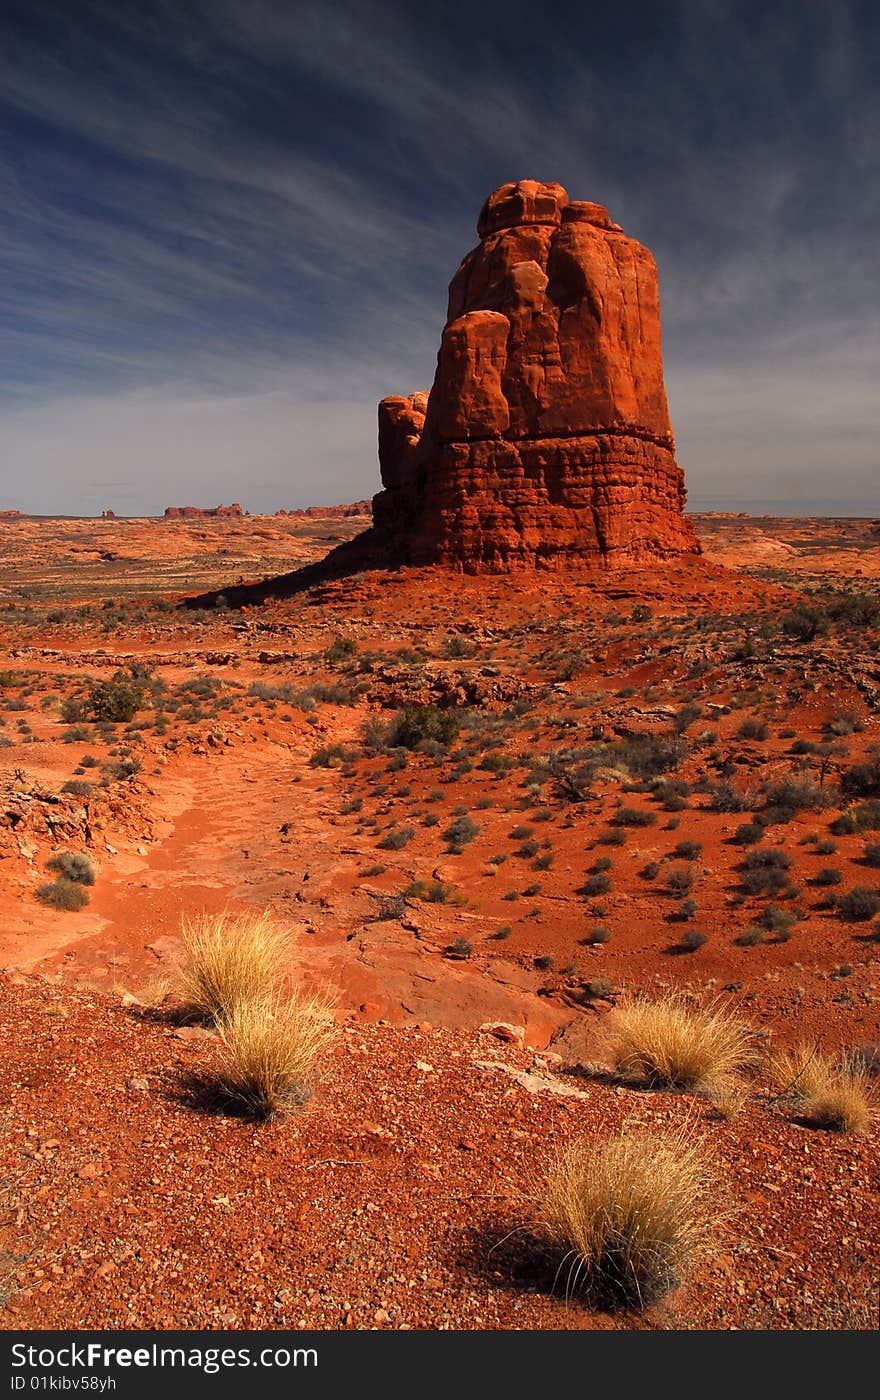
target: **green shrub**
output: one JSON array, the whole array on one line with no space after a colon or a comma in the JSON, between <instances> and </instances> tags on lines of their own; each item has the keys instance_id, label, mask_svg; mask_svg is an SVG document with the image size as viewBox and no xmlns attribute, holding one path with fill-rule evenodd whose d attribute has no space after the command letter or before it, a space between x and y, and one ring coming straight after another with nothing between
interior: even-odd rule
<instances>
[{"instance_id":1,"label":"green shrub","mask_svg":"<svg viewBox=\"0 0 880 1400\"><path fill-rule=\"evenodd\" d=\"M425 740L439 743L446 747L453 742L460 732L460 720L452 710L443 710L432 704L406 707L391 725L388 734L389 746L416 750Z\"/></svg>"},{"instance_id":2,"label":"green shrub","mask_svg":"<svg viewBox=\"0 0 880 1400\"><path fill-rule=\"evenodd\" d=\"M86 713L97 722L117 723L130 721L143 705L144 693L143 686L135 682L130 673L118 670L110 680L95 682L90 686L86 703Z\"/></svg>"},{"instance_id":3,"label":"green shrub","mask_svg":"<svg viewBox=\"0 0 880 1400\"><path fill-rule=\"evenodd\" d=\"M337 768L353 762L357 756L355 752L344 745L339 743L328 746L322 746L313 753L309 761L311 767Z\"/></svg>"},{"instance_id":4,"label":"green shrub","mask_svg":"<svg viewBox=\"0 0 880 1400\"><path fill-rule=\"evenodd\" d=\"M337 636L324 653L326 660L331 664L340 662L350 658L357 653L357 644L354 639L341 636Z\"/></svg>"},{"instance_id":5,"label":"green shrub","mask_svg":"<svg viewBox=\"0 0 880 1400\"><path fill-rule=\"evenodd\" d=\"M757 946L764 943L766 938L765 930L758 926L751 926L743 931L734 941L740 946L747 947Z\"/></svg>"},{"instance_id":6,"label":"green shrub","mask_svg":"<svg viewBox=\"0 0 880 1400\"><path fill-rule=\"evenodd\" d=\"M728 783L719 783L710 789L711 801L711 810L721 813L739 813L745 811L749 804L744 796L739 793Z\"/></svg>"},{"instance_id":7,"label":"green shrub","mask_svg":"<svg viewBox=\"0 0 880 1400\"><path fill-rule=\"evenodd\" d=\"M775 934L782 940L786 939L797 922L799 917L794 910L784 910L774 905L768 905L761 912L758 918L758 924L767 931Z\"/></svg>"},{"instance_id":8,"label":"green shrub","mask_svg":"<svg viewBox=\"0 0 880 1400\"><path fill-rule=\"evenodd\" d=\"M828 618L822 609L808 604L799 605L783 618L782 627L784 634L802 642L811 642L828 630Z\"/></svg>"}]
</instances>

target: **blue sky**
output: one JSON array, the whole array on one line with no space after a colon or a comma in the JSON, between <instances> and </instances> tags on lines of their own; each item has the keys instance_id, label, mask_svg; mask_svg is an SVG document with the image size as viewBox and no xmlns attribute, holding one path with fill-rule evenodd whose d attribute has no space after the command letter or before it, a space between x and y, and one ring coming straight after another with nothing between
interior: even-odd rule
<instances>
[{"instance_id":1,"label":"blue sky","mask_svg":"<svg viewBox=\"0 0 880 1400\"><path fill-rule=\"evenodd\" d=\"M0 505L40 513L159 513L167 503L238 501L253 511L354 499L378 490L375 409L379 397L430 386L451 274L475 240L475 219L484 195L506 179L561 180L573 198L596 199L654 252L660 269L667 393L692 501L838 502L841 510L880 514L877 371L880 360L880 84L880 12L871 0L666 0L662 3L420 3L266 0L3 0L0 32Z\"/></svg>"}]
</instances>

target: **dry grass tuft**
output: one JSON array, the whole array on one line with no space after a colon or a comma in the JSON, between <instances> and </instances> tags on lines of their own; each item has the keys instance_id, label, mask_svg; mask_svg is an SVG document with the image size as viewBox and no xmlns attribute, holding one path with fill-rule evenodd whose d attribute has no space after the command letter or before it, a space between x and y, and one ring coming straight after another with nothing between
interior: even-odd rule
<instances>
[{"instance_id":1,"label":"dry grass tuft","mask_svg":"<svg viewBox=\"0 0 880 1400\"><path fill-rule=\"evenodd\" d=\"M285 1000L276 995L270 999L235 1001L229 1013L219 1024L222 1058L219 1080L221 1090L255 1118L268 1119L300 1106L310 1098L321 1058L335 1040L337 1033L329 1002L319 997L298 995Z\"/></svg>"},{"instance_id":2,"label":"dry grass tuft","mask_svg":"<svg viewBox=\"0 0 880 1400\"><path fill-rule=\"evenodd\" d=\"M268 911L233 914L228 911L220 914L202 913L182 916L181 924L184 958L180 968L183 995L194 1012L219 1024L229 1017L240 1003L263 1002L272 997L279 982L288 946L288 937L277 925Z\"/></svg>"},{"instance_id":3,"label":"dry grass tuft","mask_svg":"<svg viewBox=\"0 0 880 1400\"><path fill-rule=\"evenodd\" d=\"M733 1079L723 1079L713 1084L709 1092L709 1097L712 1108L717 1118L723 1121L729 1121L739 1113L747 1101L748 1095L747 1091L742 1084Z\"/></svg>"},{"instance_id":4,"label":"dry grass tuft","mask_svg":"<svg viewBox=\"0 0 880 1400\"><path fill-rule=\"evenodd\" d=\"M569 1264L566 1294L582 1291L609 1305L645 1307L679 1285L708 1246L711 1226L722 1218L721 1210L711 1202L713 1181L704 1149L688 1129L675 1132L627 1130L599 1145L583 1136L561 1151L545 1179L539 1210L551 1240L566 1252L561 1268Z\"/></svg>"},{"instance_id":5,"label":"dry grass tuft","mask_svg":"<svg viewBox=\"0 0 880 1400\"><path fill-rule=\"evenodd\" d=\"M869 1080L857 1059L845 1056L839 1062L820 1051L818 1044L802 1041L791 1048L777 1052L771 1063L771 1073L779 1097L788 1097L805 1120L818 1127L847 1134L860 1134L868 1129L874 1115Z\"/></svg>"},{"instance_id":6,"label":"dry grass tuft","mask_svg":"<svg viewBox=\"0 0 880 1400\"><path fill-rule=\"evenodd\" d=\"M691 1007L675 994L656 998L636 996L616 1010L613 1021L614 1033L613 1050L615 1067L621 1075L650 1084L686 1089L711 1091L713 1087L729 1083L739 1072L757 1060L757 1038L754 1030L718 1004L703 1008Z\"/></svg>"}]
</instances>

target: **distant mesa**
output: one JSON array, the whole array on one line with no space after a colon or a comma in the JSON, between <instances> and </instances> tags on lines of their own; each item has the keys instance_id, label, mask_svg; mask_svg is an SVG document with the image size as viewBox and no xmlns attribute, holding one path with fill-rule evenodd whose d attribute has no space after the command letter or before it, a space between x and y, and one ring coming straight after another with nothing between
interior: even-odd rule
<instances>
[{"instance_id":1,"label":"distant mesa","mask_svg":"<svg viewBox=\"0 0 880 1400\"><path fill-rule=\"evenodd\" d=\"M237 502L229 505L221 505L211 508L204 508L192 506L169 506L164 509L164 520L211 518L242 518L247 514Z\"/></svg>"},{"instance_id":2,"label":"distant mesa","mask_svg":"<svg viewBox=\"0 0 880 1400\"><path fill-rule=\"evenodd\" d=\"M447 317L431 393L387 398L379 405L379 459L384 490L373 499L376 539L393 563L446 564L475 572L536 565L564 567L568 562L609 563L700 553L695 531L683 514L686 497L683 473L676 463L663 377L657 268L649 251L624 233L600 204L570 200L562 186L525 180L500 186L486 201L478 219L479 246L466 256L450 285Z\"/></svg>"},{"instance_id":3,"label":"distant mesa","mask_svg":"<svg viewBox=\"0 0 880 1400\"><path fill-rule=\"evenodd\" d=\"M312 506L301 509L280 509L275 512L276 517L281 517L295 519L347 519L363 516L368 517L372 515L373 502L369 499L333 506Z\"/></svg>"},{"instance_id":4,"label":"distant mesa","mask_svg":"<svg viewBox=\"0 0 880 1400\"><path fill-rule=\"evenodd\" d=\"M22 511L15 509L6 509L4 510L0 510L0 519L15 519L22 518Z\"/></svg>"}]
</instances>

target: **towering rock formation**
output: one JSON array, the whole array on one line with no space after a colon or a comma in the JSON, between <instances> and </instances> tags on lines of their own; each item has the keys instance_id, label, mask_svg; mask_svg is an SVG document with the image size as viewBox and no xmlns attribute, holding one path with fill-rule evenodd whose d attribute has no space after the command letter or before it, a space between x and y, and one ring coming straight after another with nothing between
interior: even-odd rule
<instances>
[{"instance_id":1,"label":"towering rock formation","mask_svg":"<svg viewBox=\"0 0 880 1400\"><path fill-rule=\"evenodd\" d=\"M656 266L649 251L623 233L600 204L570 200L561 185L522 181L501 186L486 200L477 223L481 244L465 258L450 284L448 312L432 392L384 399L379 407L379 459L384 490L373 499L376 542L393 562L442 563L476 572L519 566L564 566L570 562L611 563L700 552L693 528L684 516L684 475L676 463L662 372L660 317Z\"/></svg>"}]
</instances>

